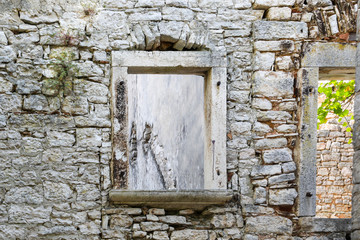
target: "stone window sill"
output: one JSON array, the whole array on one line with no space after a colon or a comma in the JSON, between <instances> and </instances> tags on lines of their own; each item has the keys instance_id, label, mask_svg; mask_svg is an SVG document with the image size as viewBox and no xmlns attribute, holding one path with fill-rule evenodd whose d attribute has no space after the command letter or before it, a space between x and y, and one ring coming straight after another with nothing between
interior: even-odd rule
<instances>
[{"instance_id":1,"label":"stone window sill","mask_svg":"<svg viewBox=\"0 0 360 240\"><path fill-rule=\"evenodd\" d=\"M208 206L215 205L222 205L231 200L233 196L233 191L229 190L183 190L179 191L173 190L158 190L154 191L150 190L111 190L109 194L110 201L116 204L135 206L143 206L156 207L173 210L178 209L188 209L201 210Z\"/></svg>"}]
</instances>

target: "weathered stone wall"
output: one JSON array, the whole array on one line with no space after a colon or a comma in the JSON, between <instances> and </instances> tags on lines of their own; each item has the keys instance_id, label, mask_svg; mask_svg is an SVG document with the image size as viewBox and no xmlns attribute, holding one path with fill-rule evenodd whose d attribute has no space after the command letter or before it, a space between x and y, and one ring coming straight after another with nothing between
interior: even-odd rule
<instances>
[{"instance_id":1,"label":"weathered stone wall","mask_svg":"<svg viewBox=\"0 0 360 240\"><path fill-rule=\"evenodd\" d=\"M135 238L174 239L312 239L312 235L344 238L346 233L335 226L331 228L315 227L299 228L294 206L297 198L296 173L293 150L297 136L297 97L296 80L304 41L353 41L351 33L355 24L355 1L307 0L230 0L144 0L134 1L114 0L92 1L58 0L36 1L29 0L0 3L0 222L0 239L130 239ZM196 212L190 210L168 211L161 209L134 208L112 205L108 199L108 192L112 188L110 163L112 154L110 95L110 56L112 50L135 50L221 50L227 53L228 64L227 127L227 156L228 188L234 191L234 200L227 205ZM68 51L63 68L73 71L73 92L54 90L51 79L58 78L60 73L53 68L54 57Z\"/></svg>"},{"instance_id":2,"label":"weathered stone wall","mask_svg":"<svg viewBox=\"0 0 360 240\"><path fill-rule=\"evenodd\" d=\"M335 115L329 114L327 123L320 125L318 132L317 149L317 193L316 216L324 218L351 218L352 179L352 163L354 151L352 145L348 143L352 133L346 131L346 127L343 127ZM323 102L325 95L319 97L319 104ZM353 110L353 105L348 107Z\"/></svg>"}]
</instances>

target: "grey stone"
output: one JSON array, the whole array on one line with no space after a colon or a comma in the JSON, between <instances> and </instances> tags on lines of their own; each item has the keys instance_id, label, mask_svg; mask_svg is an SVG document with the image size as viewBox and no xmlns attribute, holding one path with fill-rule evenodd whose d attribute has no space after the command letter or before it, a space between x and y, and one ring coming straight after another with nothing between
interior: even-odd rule
<instances>
[{"instance_id":1,"label":"grey stone","mask_svg":"<svg viewBox=\"0 0 360 240\"><path fill-rule=\"evenodd\" d=\"M0 115L0 128L6 127L7 123L7 117L4 115Z\"/></svg>"},{"instance_id":2,"label":"grey stone","mask_svg":"<svg viewBox=\"0 0 360 240\"><path fill-rule=\"evenodd\" d=\"M89 81L83 80L75 80L74 83L74 93L83 96L92 96L90 97L100 96L107 97L109 93L109 91L108 87L101 83L97 83Z\"/></svg>"},{"instance_id":3,"label":"grey stone","mask_svg":"<svg viewBox=\"0 0 360 240\"><path fill-rule=\"evenodd\" d=\"M294 93L293 87L294 79L291 73L285 72L258 71L253 74L253 77L255 82L254 91L253 93L256 95L261 95L267 97L291 97Z\"/></svg>"},{"instance_id":4,"label":"grey stone","mask_svg":"<svg viewBox=\"0 0 360 240\"><path fill-rule=\"evenodd\" d=\"M298 195L296 190L294 189L270 189L269 192L269 204L272 205L293 205L294 203L294 201L297 196Z\"/></svg>"},{"instance_id":5,"label":"grey stone","mask_svg":"<svg viewBox=\"0 0 360 240\"><path fill-rule=\"evenodd\" d=\"M214 228L229 228L234 226L236 222L236 220L233 214L231 213L227 213L223 215L214 215L212 219L211 218L211 223Z\"/></svg>"},{"instance_id":6,"label":"grey stone","mask_svg":"<svg viewBox=\"0 0 360 240\"><path fill-rule=\"evenodd\" d=\"M20 12L20 19L26 23L32 24L47 23L54 23L58 21L58 18L54 11L49 15L40 15L32 14L28 12L22 12L24 11Z\"/></svg>"},{"instance_id":7,"label":"grey stone","mask_svg":"<svg viewBox=\"0 0 360 240\"><path fill-rule=\"evenodd\" d=\"M54 182L47 181L43 183L44 187L44 195L47 200L56 201L65 201L71 198L72 198L73 192L70 187L70 186L64 183Z\"/></svg>"},{"instance_id":8,"label":"grey stone","mask_svg":"<svg viewBox=\"0 0 360 240\"><path fill-rule=\"evenodd\" d=\"M0 239L26 239L27 235L27 230L21 225L0 225Z\"/></svg>"},{"instance_id":9,"label":"grey stone","mask_svg":"<svg viewBox=\"0 0 360 240\"><path fill-rule=\"evenodd\" d=\"M264 151L263 158L264 162L268 164L271 164L283 162L288 162L292 161L292 152L290 149L286 148L282 149L278 149L268 150Z\"/></svg>"},{"instance_id":10,"label":"grey stone","mask_svg":"<svg viewBox=\"0 0 360 240\"><path fill-rule=\"evenodd\" d=\"M164 0L140 0L136 3L135 7L160 7L164 6L165 2Z\"/></svg>"},{"instance_id":11,"label":"grey stone","mask_svg":"<svg viewBox=\"0 0 360 240\"><path fill-rule=\"evenodd\" d=\"M295 162L290 162L282 164L282 169L284 173L294 172L296 170L296 166Z\"/></svg>"},{"instance_id":12,"label":"grey stone","mask_svg":"<svg viewBox=\"0 0 360 240\"><path fill-rule=\"evenodd\" d=\"M268 11L266 16L269 20L274 21L280 21L289 20L291 19L292 9L288 7L271 7Z\"/></svg>"},{"instance_id":13,"label":"grey stone","mask_svg":"<svg viewBox=\"0 0 360 240\"><path fill-rule=\"evenodd\" d=\"M4 80L1 76L0 79L0 93L4 93L12 91L13 87L13 84L11 82Z\"/></svg>"},{"instance_id":14,"label":"grey stone","mask_svg":"<svg viewBox=\"0 0 360 240\"><path fill-rule=\"evenodd\" d=\"M41 95L32 95L25 97L24 104L23 108L26 110L39 111L48 111L49 109L49 105L47 100L45 96Z\"/></svg>"},{"instance_id":15,"label":"grey stone","mask_svg":"<svg viewBox=\"0 0 360 240\"><path fill-rule=\"evenodd\" d=\"M273 176L268 179L269 183L269 185L272 185L284 182L292 181L295 180L295 174L293 173L289 173L291 174L284 174L276 176Z\"/></svg>"},{"instance_id":16,"label":"grey stone","mask_svg":"<svg viewBox=\"0 0 360 240\"><path fill-rule=\"evenodd\" d=\"M297 126L296 125L282 124L284 125L280 125L275 129L280 133L292 133L296 132L297 128Z\"/></svg>"},{"instance_id":17,"label":"grey stone","mask_svg":"<svg viewBox=\"0 0 360 240\"><path fill-rule=\"evenodd\" d=\"M278 69L283 70L288 70L292 68L293 68L293 62L291 58L291 56L283 56L276 58L276 64L278 68Z\"/></svg>"},{"instance_id":18,"label":"grey stone","mask_svg":"<svg viewBox=\"0 0 360 240\"><path fill-rule=\"evenodd\" d=\"M165 224L158 222L141 222L140 225L142 230L145 231L149 232L150 231L157 231L166 230L170 227L166 224Z\"/></svg>"},{"instance_id":19,"label":"grey stone","mask_svg":"<svg viewBox=\"0 0 360 240\"><path fill-rule=\"evenodd\" d=\"M9 46L2 46L4 47L0 47L0 63L8 63L15 60L17 56L15 51L14 51L13 47Z\"/></svg>"},{"instance_id":20,"label":"grey stone","mask_svg":"<svg viewBox=\"0 0 360 240\"><path fill-rule=\"evenodd\" d=\"M272 129L271 129L269 125L258 122L257 121L254 125L253 130L257 133L255 134L262 135L263 135L267 133L271 132Z\"/></svg>"},{"instance_id":21,"label":"grey stone","mask_svg":"<svg viewBox=\"0 0 360 240\"><path fill-rule=\"evenodd\" d=\"M21 80L17 81L17 85L16 90L19 94L28 94L39 93L41 90L40 84L38 81L29 79L23 79L25 80Z\"/></svg>"},{"instance_id":22,"label":"grey stone","mask_svg":"<svg viewBox=\"0 0 360 240\"><path fill-rule=\"evenodd\" d=\"M294 50L294 42L290 40L283 40L279 41L256 41L254 44L254 48L259 51L285 51L285 52Z\"/></svg>"},{"instance_id":23,"label":"grey stone","mask_svg":"<svg viewBox=\"0 0 360 240\"><path fill-rule=\"evenodd\" d=\"M174 216L168 215L170 216L163 216L159 217L159 220L162 222L172 225L178 225L187 224L186 218L182 216Z\"/></svg>"},{"instance_id":24,"label":"grey stone","mask_svg":"<svg viewBox=\"0 0 360 240\"><path fill-rule=\"evenodd\" d=\"M4 32L2 31L0 31L0 44L3 45L7 45L8 43L7 37L6 36Z\"/></svg>"},{"instance_id":25,"label":"grey stone","mask_svg":"<svg viewBox=\"0 0 360 240\"><path fill-rule=\"evenodd\" d=\"M308 28L306 23L300 22L287 22L265 21L256 21L254 24L254 38L264 40L275 40L287 38L288 39L293 39L298 40L303 39L308 37Z\"/></svg>"},{"instance_id":26,"label":"grey stone","mask_svg":"<svg viewBox=\"0 0 360 240\"><path fill-rule=\"evenodd\" d=\"M154 231L153 235L153 239L158 240L167 240L169 239L168 234L166 231Z\"/></svg>"},{"instance_id":27,"label":"grey stone","mask_svg":"<svg viewBox=\"0 0 360 240\"><path fill-rule=\"evenodd\" d=\"M127 215L112 215L110 221L110 228L119 227L130 227L133 223L133 218Z\"/></svg>"},{"instance_id":28,"label":"grey stone","mask_svg":"<svg viewBox=\"0 0 360 240\"><path fill-rule=\"evenodd\" d=\"M235 122L231 124L230 128L232 132L235 136L239 136L248 135L250 134L251 127L251 123L247 122Z\"/></svg>"},{"instance_id":29,"label":"grey stone","mask_svg":"<svg viewBox=\"0 0 360 240\"><path fill-rule=\"evenodd\" d=\"M47 206L42 206L34 207L26 205L11 205L9 209L9 223L23 223L30 224L34 223L36 224L43 223L51 221L50 220L51 207Z\"/></svg>"},{"instance_id":30,"label":"grey stone","mask_svg":"<svg viewBox=\"0 0 360 240\"><path fill-rule=\"evenodd\" d=\"M90 61L86 61L83 63L76 63L74 64L78 70L75 74L76 77L84 77L99 76L103 76L103 71L99 66L94 63Z\"/></svg>"},{"instance_id":31,"label":"grey stone","mask_svg":"<svg viewBox=\"0 0 360 240\"><path fill-rule=\"evenodd\" d=\"M299 219L299 225L302 231L311 232L333 233L336 232L350 232L351 230L351 219L334 219L318 218L304 217Z\"/></svg>"},{"instance_id":32,"label":"grey stone","mask_svg":"<svg viewBox=\"0 0 360 240\"><path fill-rule=\"evenodd\" d=\"M267 193L266 188L262 187L259 187L255 188L254 194L255 204L262 204L266 203L267 195Z\"/></svg>"},{"instance_id":33,"label":"grey stone","mask_svg":"<svg viewBox=\"0 0 360 240\"><path fill-rule=\"evenodd\" d=\"M6 194L5 197L5 202L8 203L21 203L36 204L40 204L43 202L43 198L42 193L43 191L41 187L34 187L36 188L30 187L18 187L10 189Z\"/></svg>"},{"instance_id":34,"label":"grey stone","mask_svg":"<svg viewBox=\"0 0 360 240\"><path fill-rule=\"evenodd\" d=\"M189 21L193 20L194 16L194 12L192 10L184 8L165 7L162 11L162 16L164 20L185 21Z\"/></svg>"},{"instance_id":35,"label":"grey stone","mask_svg":"<svg viewBox=\"0 0 360 240\"><path fill-rule=\"evenodd\" d=\"M264 121L285 120L289 120L293 117L287 112L283 111L258 111L256 116L258 121Z\"/></svg>"},{"instance_id":36,"label":"grey stone","mask_svg":"<svg viewBox=\"0 0 360 240\"><path fill-rule=\"evenodd\" d=\"M79 224L79 229L82 234L87 235L93 235L100 234L100 221L95 221L97 222L88 222L84 224L80 225Z\"/></svg>"},{"instance_id":37,"label":"grey stone","mask_svg":"<svg viewBox=\"0 0 360 240\"><path fill-rule=\"evenodd\" d=\"M73 134L66 133L62 132L50 131L47 135L50 147L68 146L71 147L75 142L75 138Z\"/></svg>"},{"instance_id":38,"label":"grey stone","mask_svg":"<svg viewBox=\"0 0 360 240\"><path fill-rule=\"evenodd\" d=\"M207 230L198 230L187 229L183 230L176 230L171 233L171 239L174 240L179 240L192 239L203 240L207 240L209 235Z\"/></svg>"},{"instance_id":39,"label":"grey stone","mask_svg":"<svg viewBox=\"0 0 360 240\"><path fill-rule=\"evenodd\" d=\"M177 42L180 37L181 31L183 29L184 23L180 22L171 21L169 22L160 22L159 25L159 29L161 36L161 41L174 43Z\"/></svg>"},{"instance_id":40,"label":"grey stone","mask_svg":"<svg viewBox=\"0 0 360 240\"><path fill-rule=\"evenodd\" d=\"M94 184L82 184L84 185L80 185L76 186L77 197L77 201L95 201L99 199L100 199L100 191L98 187Z\"/></svg>"},{"instance_id":41,"label":"grey stone","mask_svg":"<svg viewBox=\"0 0 360 240\"><path fill-rule=\"evenodd\" d=\"M316 7L323 7L332 6L332 1L330 0L308 0L308 2L309 6Z\"/></svg>"},{"instance_id":42,"label":"grey stone","mask_svg":"<svg viewBox=\"0 0 360 240\"><path fill-rule=\"evenodd\" d=\"M292 223L290 219L284 217L276 216L259 216L257 217L249 217L246 222L245 229L245 231L249 233L266 234L272 233L279 234L291 234L292 232Z\"/></svg>"},{"instance_id":43,"label":"grey stone","mask_svg":"<svg viewBox=\"0 0 360 240\"><path fill-rule=\"evenodd\" d=\"M271 70L273 66L275 59L275 53L271 52L267 52L263 53L261 52L257 52L255 53L254 62L254 70Z\"/></svg>"},{"instance_id":44,"label":"grey stone","mask_svg":"<svg viewBox=\"0 0 360 240\"><path fill-rule=\"evenodd\" d=\"M279 165L264 165L260 166L255 166L253 167L251 172L251 176L256 177L261 176L265 176L279 174L281 173L281 166Z\"/></svg>"},{"instance_id":45,"label":"grey stone","mask_svg":"<svg viewBox=\"0 0 360 240\"><path fill-rule=\"evenodd\" d=\"M100 129L92 128L82 128L76 130L76 138L77 146L86 147L97 147L101 146L102 142L102 137L101 131Z\"/></svg>"},{"instance_id":46,"label":"grey stone","mask_svg":"<svg viewBox=\"0 0 360 240\"><path fill-rule=\"evenodd\" d=\"M62 111L69 114L74 115L83 115L87 114L89 110L87 109L89 108L87 99L85 98L87 97L68 96L63 100L62 107Z\"/></svg>"},{"instance_id":47,"label":"grey stone","mask_svg":"<svg viewBox=\"0 0 360 240\"><path fill-rule=\"evenodd\" d=\"M56 226L48 228L46 227L41 226L39 229L38 234L42 236L51 235L58 235L66 233L67 234L72 234L76 233L77 229L73 226Z\"/></svg>"},{"instance_id":48,"label":"grey stone","mask_svg":"<svg viewBox=\"0 0 360 240\"><path fill-rule=\"evenodd\" d=\"M295 4L295 0L255 0L254 5L254 9L267 9L270 7L288 6L290 7L294 5Z\"/></svg>"},{"instance_id":49,"label":"grey stone","mask_svg":"<svg viewBox=\"0 0 360 240\"><path fill-rule=\"evenodd\" d=\"M273 139L266 139L256 140L255 143L255 149L263 149L280 148L285 147L287 146L287 142L286 138L275 138Z\"/></svg>"}]
</instances>

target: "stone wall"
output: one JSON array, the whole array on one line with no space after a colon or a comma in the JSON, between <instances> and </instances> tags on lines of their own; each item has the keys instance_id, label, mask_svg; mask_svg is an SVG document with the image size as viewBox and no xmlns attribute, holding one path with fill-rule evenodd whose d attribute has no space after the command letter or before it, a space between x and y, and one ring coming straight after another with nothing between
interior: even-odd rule
<instances>
[{"instance_id":1,"label":"stone wall","mask_svg":"<svg viewBox=\"0 0 360 240\"><path fill-rule=\"evenodd\" d=\"M316 213L317 217L328 218L351 218L352 179L352 161L354 151L352 145L348 143L352 133L346 131L346 127L342 127L342 123L338 123L338 118L334 115L329 115L327 124L321 124L318 131L317 156L317 209ZM319 99L319 105L322 101L322 95Z\"/></svg>"},{"instance_id":2,"label":"stone wall","mask_svg":"<svg viewBox=\"0 0 360 240\"><path fill-rule=\"evenodd\" d=\"M40 1L29 0L0 3L0 218L0 239L130 239L134 238L157 239L317 239L312 236L344 239L349 227L323 228L324 224L303 227L296 215L297 187L296 183L297 175L293 150L298 136L297 97L296 81L305 42L326 41L352 42L355 23L355 1L337 0L335 5L331 0L254 0L141 0L137 1L111 0L94 1L54 0ZM228 188L234 192L234 200L225 206L213 207L197 213L191 210L167 211L160 209L136 208L114 205L108 199L108 193L112 187L112 174L119 174L110 167L112 152L110 94L111 50L188 50L225 51L228 59L227 74L227 158ZM60 85L54 80L62 78L68 85Z\"/></svg>"}]
</instances>

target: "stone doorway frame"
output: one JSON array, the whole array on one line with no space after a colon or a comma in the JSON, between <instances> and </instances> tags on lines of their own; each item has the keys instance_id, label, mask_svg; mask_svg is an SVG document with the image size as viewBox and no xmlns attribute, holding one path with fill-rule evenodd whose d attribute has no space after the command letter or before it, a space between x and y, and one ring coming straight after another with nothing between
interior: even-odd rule
<instances>
[{"instance_id":1,"label":"stone doorway frame","mask_svg":"<svg viewBox=\"0 0 360 240\"><path fill-rule=\"evenodd\" d=\"M297 139L294 155L298 170L298 175L297 182L299 195L297 201L297 216L301 217L299 223L303 230L309 232L351 232L351 219L336 219L314 218L316 211L316 169L317 115L318 81L322 79L349 79L349 75L354 76L356 67L356 45L352 44L332 43L324 43L318 42L316 43L306 43L303 49L303 56L301 63L302 68L299 69L297 81L298 99L298 117L299 121L298 128L299 135Z\"/></svg>"}]
</instances>

